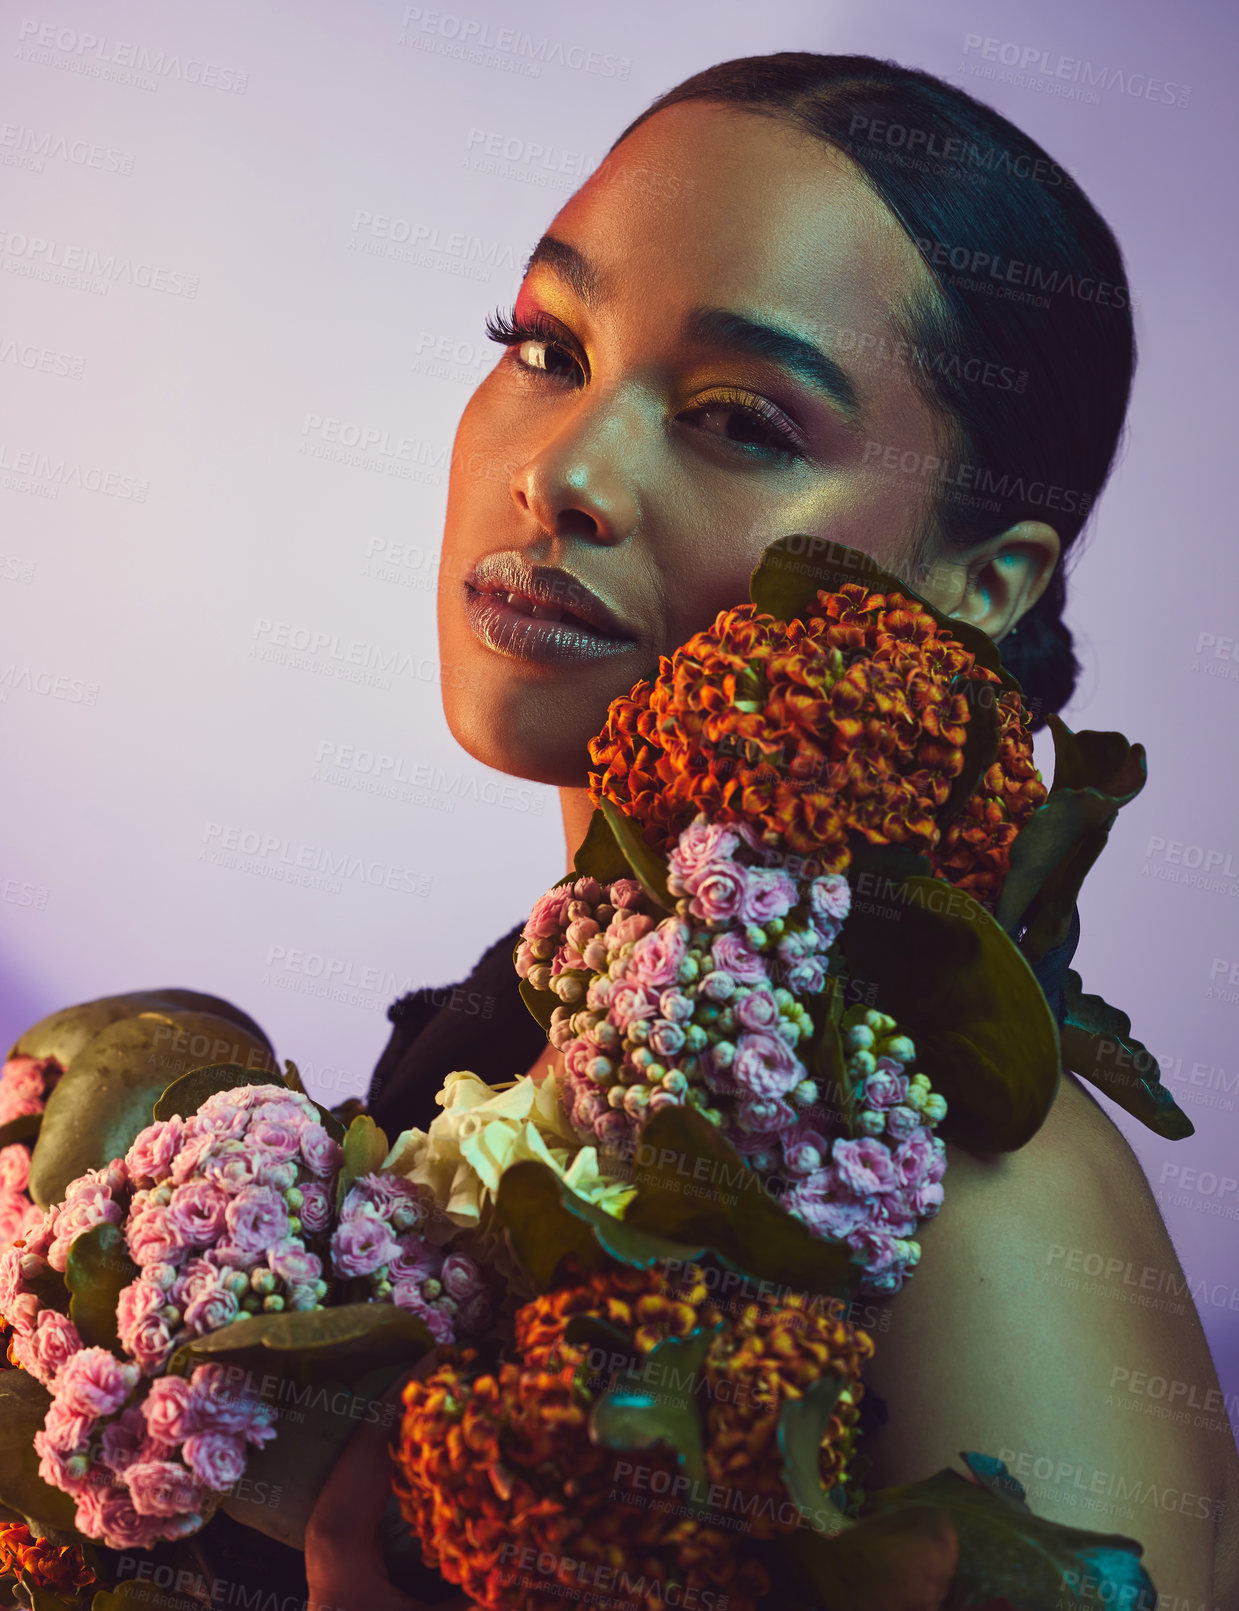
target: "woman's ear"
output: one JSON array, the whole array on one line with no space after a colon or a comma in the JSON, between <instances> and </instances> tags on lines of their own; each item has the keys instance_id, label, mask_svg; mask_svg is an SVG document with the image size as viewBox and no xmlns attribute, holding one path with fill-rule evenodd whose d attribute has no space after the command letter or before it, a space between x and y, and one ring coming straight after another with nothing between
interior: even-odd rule
<instances>
[{"instance_id":1,"label":"woman's ear","mask_svg":"<svg viewBox=\"0 0 1239 1611\"><path fill-rule=\"evenodd\" d=\"M919 590L944 613L981 629L996 642L1006 635L1036 602L1050 581L1062 547L1057 533L1043 521L1020 521L1001 533L964 551L941 550L929 567L929 582Z\"/></svg>"}]
</instances>

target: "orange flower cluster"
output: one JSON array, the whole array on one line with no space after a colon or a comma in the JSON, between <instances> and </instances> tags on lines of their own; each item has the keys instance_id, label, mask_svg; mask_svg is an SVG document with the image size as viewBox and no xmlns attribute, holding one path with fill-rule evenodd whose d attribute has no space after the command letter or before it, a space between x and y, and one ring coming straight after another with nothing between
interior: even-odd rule
<instances>
[{"instance_id":1,"label":"orange flower cluster","mask_svg":"<svg viewBox=\"0 0 1239 1611\"><path fill-rule=\"evenodd\" d=\"M24 1574L31 1586L54 1593L63 1599L76 1597L77 1591L93 1586L97 1581L95 1575L85 1563L80 1548L74 1545L58 1546L34 1537L27 1526L21 1523L0 1523L0 1579Z\"/></svg>"},{"instance_id":2,"label":"orange flower cluster","mask_svg":"<svg viewBox=\"0 0 1239 1611\"><path fill-rule=\"evenodd\" d=\"M819 1469L826 1487L838 1481L853 1434L861 1366L873 1351L870 1337L795 1300L747 1303L730 1321L711 1300L700 1270L673 1289L659 1272L611 1264L525 1305L516 1315L517 1362L484 1373L474 1349L442 1350L444 1362L425 1380L408 1384L394 1483L402 1512L422 1541L424 1558L490 1611L556 1611L568 1591L633 1611L657 1611L726 1599L730 1611L752 1611L771 1588L765 1571L746 1546L806 1521L781 1484L777 1426L781 1407L823 1374L839 1376L849 1389L823 1440ZM563 1340L570 1320L588 1314L628 1337L637 1363L663 1340L715 1331L696 1390L706 1405L708 1491L694 1495L671 1450L658 1446L626 1454L590 1441L590 1348Z\"/></svg>"},{"instance_id":3,"label":"orange flower cluster","mask_svg":"<svg viewBox=\"0 0 1239 1611\"><path fill-rule=\"evenodd\" d=\"M596 805L606 798L638 821L652 845L664 854L700 811L713 822L749 822L771 847L816 859L823 871L842 872L851 860L846 837L853 829L875 844L901 844L931 857L935 871L984 900L995 896L1008 866L1010 840L1047 795L1032 765L1032 746L1020 700L914 599L852 583L818 595L818 611L807 621L780 622L749 604L730 609L660 663L659 675L611 703L604 729L590 742L590 796ZM966 684L991 683L1002 717L1001 751L960 815L943 834L936 819L963 764L969 717Z\"/></svg>"}]
</instances>

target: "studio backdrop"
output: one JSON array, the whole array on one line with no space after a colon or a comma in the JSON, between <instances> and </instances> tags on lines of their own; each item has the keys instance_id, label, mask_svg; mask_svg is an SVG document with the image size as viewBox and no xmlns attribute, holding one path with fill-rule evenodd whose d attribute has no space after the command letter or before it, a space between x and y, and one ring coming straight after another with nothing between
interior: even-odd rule
<instances>
[{"instance_id":1,"label":"studio backdrop","mask_svg":"<svg viewBox=\"0 0 1239 1611\"><path fill-rule=\"evenodd\" d=\"M1140 356L1126 443L1070 571L1068 616L1085 668L1068 724L1121 731L1148 746L1149 780L1084 889L1079 967L1090 988L1126 1005L1197 1136L1171 1145L1115 1112L1159 1199L1215 1352L1229 1407L1239 1402L1239 841L1235 736L1239 699L1239 552L1233 518L1235 15L1228 7L919 0L773 0L769 5L462 1L445 9L390 0L230 0L214 5L24 0L0 23L0 391L0 734L4 766L0 885L0 1031L5 1043L58 1006L128 989L177 984L223 995L255 1016L323 1102L362 1092L389 1032L386 1006L406 989L454 981L564 868L555 791L485 770L457 748L443 721L435 626L436 574L453 432L471 390L499 356L483 320L514 297L528 250L624 126L661 91L714 61L777 50L869 53L933 71L994 105L1062 162L1114 229L1125 253ZM1097 1248L1048 1248L1044 1281L1095 1281L1123 1302L1171 1309L1186 1301L1163 1271L1109 1267ZM1041 732L1037 760L1049 778L1053 748Z\"/></svg>"}]
</instances>

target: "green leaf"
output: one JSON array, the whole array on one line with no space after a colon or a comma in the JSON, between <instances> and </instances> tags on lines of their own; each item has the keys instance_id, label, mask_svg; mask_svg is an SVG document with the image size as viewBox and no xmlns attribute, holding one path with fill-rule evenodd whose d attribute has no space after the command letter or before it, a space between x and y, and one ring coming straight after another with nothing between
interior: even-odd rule
<instances>
[{"instance_id":1,"label":"green leaf","mask_svg":"<svg viewBox=\"0 0 1239 1611\"><path fill-rule=\"evenodd\" d=\"M822 992L810 1002L810 1012L816 1026L805 1060L809 1075L818 1085L818 1100L830 1109L837 1100L840 1114L849 1131L853 1130L853 1096L846 1070L846 1062L839 1025L843 1009L843 994L839 979L828 975Z\"/></svg>"},{"instance_id":2,"label":"green leaf","mask_svg":"<svg viewBox=\"0 0 1239 1611\"><path fill-rule=\"evenodd\" d=\"M251 1071L236 1063L202 1065L183 1075L167 1086L153 1106L153 1118L157 1121L164 1121L174 1117L188 1118L195 1113L211 1096L237 1088L253 1085L285 1086L285 1081L277 1074Z\"/></svg>"},{"instance_id":3,"label":"green leaf","mask_svg":"<svg viewBox=\"0 0 1239 1611\"><path fill-rule=\"evenodd\" d=\"M1147 776L1144 747L1115 732L1072 731L1055 715L1047 717L1055 745L1055 776L1048 799L1027 821L1012 843L1009 868L997 906L998 921L1010 932L1026 924L1020 948L1034 962L1066 939L1078 893L1086 875L1104 847L1118 811L1142 790Z\"/></svg>"},{"instance_id":4,"label":"green leaf","mask_svg":"<svg viewBox=\"0 0 1239 1611\"><path fill-rule=\"evenodd\" d=\"M19 1116L0 1127L0 1149L21 1142L33 1142L41 1127L43 1116L41 1112Z\"/></svg>"},{"instance_id":5,"label":"green leaf","mask_svg":"<svg viewBox=\"0 0 1239 1611\"><path fill-rule=\"evenodd\" d=\"M777 1436L782 1459L781 1474L788 1493L803 1515L812 1519L805 1524L817 1532L831 1536L845 1528L847 1518L822 1483L820 1471L820 1450L837 1407L844 1379L833 1376L822 1376L812 1383L800 1399L787 1399L780 1413Z\"/></svg>"},{"instance_id":6,"label":"green leaf","mask_svg":"<svg viewBox=\"0 0 1239 1611\"><path fill-rule=\"evenodd\" d=\"M689 1263L700 1257L703 1247L672 1240L655 1229L643 1230L613 1216L576 1195L549 1166L538 1160L523 1160L502 1171L496 1198L496 1211L507 1232L515 1254L538 1291L547 1291L555 1285L564 1258L575 1254L583 1271L598 1267L606 1256L638 1268L648 1268L664 1258Z\"/></svg>"},{"instance_id":7,"label":"green leaf","mask_svg":"<svg viewBox=\"0 0 1239 1611\"><path fill-rule=\"evenodd\" d=\"M308 1095L296 1064L290 1059L285 1059L284 1068L284 1082L291 1091L302 1095Z\"/></svg>"},{"instance_id":8,"label":"green leaf","mask_svg":"<svg viewBox=\"0 0 1239 1611\"><path fill-rule=\"evenodd\" d=\"M385 1133L368 1114L360 1114L351 1121L343 1141L343 1160L337 1181L336 1212L340 1211L349 1190L357 1179L379 1171L390 1150L390 1146Z\"/></svg>"},{"instance_id":9,"label":"green leaf","mask_svg":"<svg viewBox=\"0 0 1239 1611\"><path fill-rule=\"evenodd\" d=\"M113 1589L103 1589L96 1592L91 1600L91 1611L152 1611L152 1582L131 1579L118 1582Z\"/></svg>"},{"instance_id":10,"label":"green leaf","mask_svg":"<svg viewBox=\"0 0 1239 1611\"><path fill-rule=\"evenodd\" d=\"M805 619L818 612L817 591L835 592L848 583L860 583L872 591L901 594L923 607L942 628L972 653L977 663L998 675L1004 687L1022 694L1022 687L1004 666L995 642L979 629L944 614L902 579L878 565L868 554L824 538L802 534L793 534L780 538L766 548L750 579L750 599L760 610L780 620Z\"/></svg>"},{"instance_id":11,"label":"green leaf","mask_svg":"<svg viewBox=\"0 0 1239 1611\"><path fill-rule=\"evenodd\" d=\"M652 901L668 913L675 912L676 899L667 888L667 865L649 845L636 821L623 813L609 800L603 800L601 810L634 876Z\"/></svg>"},{"instance_id":12,"label":"green leaf","mask_svg":"<svg viewBox=\"0 0 1239 1611\"><path fill-rule=\"evenodd\" d=\"M947 1516L958 1538L959 1557L952 1583L952 1604L985 1606L996 1600L1016 1611L1039 1611L1050 1605L1065 1611L1095 1611L1116 1606L1156 1606L1158 1594L1140 1562L1141 1546L1134 1540L1116 1534L1105 1535L1053 1523L1035 1515L1025 1504L1022 1491L1001 1462L979 1455L963 1455L977 1481L948 1469L916 1484L883 1490L871 1496L872 1513L879 1518L892 1518L908 1507L922 1511L927 1505ZM864 1547L864 1521L831 1547L855 1552Z\"/></svg>"},{"instance_id":13,"label":"green leaf","mask_svg":"<svg viewBox=\"0 0 1239 1611\"><path fill-rule=\"evenodd\" d=\"M65 1069L74 1057L101 1031L116 1022L148 1011L204 1013L227 1020L245 1030L248 1038L260 1042L270 1051L270 1043L256 1022L225 999L202 993L178 988L165 988L125 993L101 998L57 1010L26 1030L14 1044L8 1055L25 1054L41 1059L53 1055Z\"/></svg>"},{"instance_id":14,"label":"green leaf","mask_svg":"<svg viewBox=\"0 0 1239 1611\"><path fill-rule=\"evenodd\" d=\"M655 1113L645 1126L635 1155L633 1177L638 1192L625 1209L624 1227L658 1233L714 1252L723 1262L742 1273L784 1286L790 1291L843 1297L853 1291L861 1275L846 1244L812 1235L808 1228L777 1205L761 1175L751 1168L716 1126L694 1108L668 1106Z\"/></svg>"},{"instance_id":15,"label":"green leaf","mask_svg":"<svg viewBox=\"0 0 1239 1611\"><path fill-rule=\"evenodd\" d=\"M942 880L913 876L878 879L853 906L839 941L854 975L880 982L878 1008L892 1016L917 1046L917 1064L947 1101L949 1111L939 1133L976 1153L1011 1151L1025 1144L1042 1124L1052 1104L1061 1070L1057 1023L1027 961L995 918L972 897Z\"/></svg>"},{"instance_id":16,"label":"green leaf","mask_svg":"<svg viewBox=\"0 0 1239 1611\"><path fill-rule=\"evenodd\" d=\"M115 1224L101 1223L78 1235L70 1245L65 1270L65 1281L71 1296L69 1316L86 1346L104 1347L124 1358L117 1331L117 1304L121 1291L138 1278L140 1271L128 1255L122 1231Z\"/></svg>"},{"instance_id":17,"label":"green leaf","mask_svg":"<svg viewBox=\"0 0 1239 1611\"><path fill-rule=\"evenodd\" d=\"M619 879L630 876L630 865L603 810L595 808L585 836L574 858L575 875L592 877L605 886Z\"/></svg>"},{"instance_id":18,"label":"green leaf","mask_svg":"<svg viewBox=\"0 0 1239 1611\"><path fill-rule=\"evenodd\" d=\"M45 1208L63 1199L66 1186L74 1179L125 1154L140 1131L151 1123L154 1105L169 1084L202 1063L203 1048L219 1047L251 1069L274 1066L269 1046L240 1025L225 1018L193 1011L142 1012L115 1020L97 1032L73 1056L66 1071L50 1095L32 1157L29 1190L33 1201Z\"/></svg>"},{"instance_id":19,"label":"green leaf","mask_svg":"<svg viewBox=\"0 0 1239 1611\"><path fill-rule=\"evenodd\" d=\"M1160 1136L1172 1140L1182 1140L1194 1134L1194 1124L1178 1106L1169 1090L1161 1082L1158 1060L1132 1034L1129 1016L1097 995L1083 993L1080 974L1068 968L1064 988L1065 1018L1060 1029L1063 1063Z\"/></svg>"},{"instance_id":20,"label":"green leaf","mask_svg":"<svg viewBox=\"0 0 1239 1611\"><path fill-rule=\"evenodd\" d=\"M957 1561L958 1545L952 1524L943 1510L926 1505L909 1505L890 1514L871 1517L855 1524L844 1516L840 1530L834 1537L802 1526L777 1542L798 1564L814 1590L814 1600L831 1611L935 1611L938 1607L979 1603L947 1599ZM1008 1611L1006 1606L994 1605L991 1611Z\"/></svg>"},{"instance_id":21,"label":"green leaf","mask_svg":"<svg viewBox=\"0 0 1239 1611\"><path fill-rule=\"evenodd\" d=\"M30 1599L31 1611L72 1611L69 1603L46 1589L36 1586L26 1573L18 1573L18 1581Z\"/></svg>"},{"instance_id":22,"label":"green leaf","mask_svg":"<svg viewBox=\"0 0 1239 1611\"><path fill-rule=\"evenodd\" d=\"M434 1345L423 1320L394 1305L374 1302L343 1305L309 1311L263 1314L242 1319L183 1344L171 1357L167 1373L186 1376L199 1365L212 1361L229 1361L261 1372L282 1366L312 1366L321 1373L323 1368L376 1369L387 1363L403 1361L412 1364Z\"/></svg>"},{"instance_id":23,"label":"green leaf","mask_svg":"<svg viewBox=\"0 0 1239 1611\"><path fill-rule=\"evenodd\" d=\"M0 1370L0 1502L23 1516L34 1535L46 1537L59 1532L79 1538L74 1525L77 1504L70 1496L44 1482L38 1473L39 1457L32 1446L35 1434L41 1430L52 1397L34 1377L21 1370Z\"/></svg>"},{"instance_id":24,"label":"green leaf","mask_svg":"<svg viewBox=\"0 0 1239 1611\"><path fill-rule=\"evenodd\" d=\"M698 1394L709 1346L724 1323L720 1321L714 1328L697 1328L686 1338L666 1338L644 1356L637 1369L619 1374L591 1406L589 1429L592 1443L617 1450L636 1450L662 1446L674 1451L680 1471L690 1480L690 1494L699 1493L708 1486L703 1434L703 1419Z\"/></svg>"},{"instance_id":25,"label":"green leaf","mask_svg":"<svg viewBox=\"0 0 1239 1611\"><path fill-rule=\"evenodd\" d=\"M519 994L528 1009L545 1033L549 1034L553 1011L561 1004L558 997L549 990L537 990L530 985L527 978L521 978L519 982Z\"/></svg>"}]
</instances>

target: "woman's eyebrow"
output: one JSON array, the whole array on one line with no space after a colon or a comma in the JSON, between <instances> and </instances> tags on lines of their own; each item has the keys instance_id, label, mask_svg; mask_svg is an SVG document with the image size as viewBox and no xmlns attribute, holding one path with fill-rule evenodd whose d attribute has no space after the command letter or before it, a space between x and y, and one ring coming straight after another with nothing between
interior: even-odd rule
<instances>
[{"instance_id":1,"label":"woman's eyebrow","mask_svg":"<svg viewBox=\"0 0 1239 1611\"><path fill-rule=\"evenodd\" d=\"M858 391L850 376L834 359L810 341L780 327L752 320L734 311L715 307L696 307L689 312L684 323L684 338L695 343L730 347L758 356L789 370L824 394L852 427L858 426L862 412ZM605 279L579 248L549 233L542 236L524 264L524 275L540 264L565 281L587 308L595 308L606 296Z\"/></svg>"},{"instance_id":2,"label":"woman's eyebrow","mask_svg":"<svg viewBox=\"0 0 1239 1611\"><path fill-rule=\"evenodd\" d=\"M852 425L858 424L862 410L857 390L850 376L836 361L810 341L780 327L758 322L728 309L701 307L691 310L685 321L685 335L690 341L725 346L750 353L793 371L827 396Z\"/></svg>"}]
</instances>

